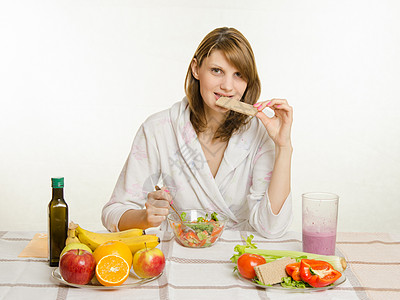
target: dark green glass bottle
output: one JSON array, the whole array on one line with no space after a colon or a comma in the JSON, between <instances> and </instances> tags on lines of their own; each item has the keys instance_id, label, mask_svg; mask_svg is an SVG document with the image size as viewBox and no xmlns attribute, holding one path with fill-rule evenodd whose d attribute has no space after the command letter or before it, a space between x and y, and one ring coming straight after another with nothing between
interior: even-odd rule
<instances>
[{"instance_id":1,"label":"dark green glass bottle","mask_svg":"<svg viewBox=\"0 0 400 300\"><path fill-rule=\"evenodd\" d=\"M59 258L62 251L64 247L67 236L68 224L68 206L64 199L63 193L64 183L64 178L63 177L59 178L52 178L52 198L48 206L48 216L49 220L48 225L49 256L49 264L53 267L58 266L59 262Z\"/></svg>"}]
</instances>

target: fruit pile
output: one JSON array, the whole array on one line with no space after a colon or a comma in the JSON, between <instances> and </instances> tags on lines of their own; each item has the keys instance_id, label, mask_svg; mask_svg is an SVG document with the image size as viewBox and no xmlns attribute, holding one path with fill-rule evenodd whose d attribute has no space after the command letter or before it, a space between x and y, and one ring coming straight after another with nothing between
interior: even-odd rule
<instances>
[{"instance_id":1,"label":"fruit pile","mask_svg":"<svg viewBox=\"0 0 400 300\"><path fill-rule=\"evenodd\" d=\"M66 245L61 254L60 258L59 267L60 273L64 280L70 283L84 285L89 283L92 279L94 275L99 283L105 286L118 286L124 283L129 276L131 267L140 278L150 278L161 274L165 266L165 258L162 251L156 247L160 242L159 238L154 235L146 235L144 231L140 229L133 229L120 232L110 233L97 233L86 230L71 222L68 231L68 237L66 241Z\"/></svg>"}]
</instances>

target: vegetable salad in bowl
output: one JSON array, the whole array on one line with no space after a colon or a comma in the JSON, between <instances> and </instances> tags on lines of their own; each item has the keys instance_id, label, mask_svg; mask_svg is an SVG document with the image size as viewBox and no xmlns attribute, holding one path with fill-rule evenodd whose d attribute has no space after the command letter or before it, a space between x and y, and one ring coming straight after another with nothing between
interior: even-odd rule
<instances>
[{"instance_id":1,"label":"vegetable salad in bowl","mask_svg":"<svg viewBox=\"0 0 400 300\"><path fill-rule=\"evenodd\" d=\"M222 234L227 218L225 215L214 212L198 210L189 210L181 212L181 217L183 221L183 225L182 226L179 216L175 213L168 214L168 222L174 233L176 238L183 246L195 248L203 248L212 246Z\"/></svg>"}]
</instances>

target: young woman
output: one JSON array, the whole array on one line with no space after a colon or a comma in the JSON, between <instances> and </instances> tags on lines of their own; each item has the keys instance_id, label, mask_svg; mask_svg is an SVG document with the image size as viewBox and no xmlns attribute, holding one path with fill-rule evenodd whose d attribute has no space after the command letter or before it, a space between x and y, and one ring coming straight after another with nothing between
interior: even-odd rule
<instances>
[{"instance_id":1,"label":"young woman","mask_svg":"<svg viewBox=\"0 0 400 300\"><path fill-rule=\"evenodd\" d=\"M260 95L260 83L252 49L245 37L237 29L223 27L213 30L201 42L190 63L185 82L186 97L169 109L150 116L142 125L136 135L128 158L124 166L110 200L103 208L102 219L104 226L111 231L124 230L130 228L146 228L159 226L163 229L167 229L166 218L171 200L178 210L193 209L205 209L223 213L229 217L228 228L240 230L254 230L266 237L274 238L282 235L290 224L292 217L290 178L292 147L290 135L292 122L292 109L284 98L257 102ZM216 106L216 101L221 96L230 97L255 106L259 111L255 118ZM275 117L269 118L262 111L266 106L275 111ZM153 191L161 178L164 189Z\"/></svg>"}]
</instances>

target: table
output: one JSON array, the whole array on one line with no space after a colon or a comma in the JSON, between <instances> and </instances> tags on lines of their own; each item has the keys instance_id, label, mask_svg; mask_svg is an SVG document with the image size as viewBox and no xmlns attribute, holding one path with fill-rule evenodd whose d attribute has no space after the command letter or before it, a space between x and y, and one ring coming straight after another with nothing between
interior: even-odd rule
<instances>
[{"instance_id":1,"label":"table","mask_svg":"<svg viewBox=\"0 0 400 300\"><path fill-rule=\"evenodd\" d=\"M175 240L170 232L156 232L163 242L158 246L164 252L167 262L163 275L156 280L134 288L114 290L94 290L66 287L56 282L51 276L53 268L49 267L47 260L38 258L18 258L19 254L33 237L36 232L0 232L0 299L97 299L203 299L318 299L386 299L400 299L400 235L381 233L338 233L336 254L345 257L349 265L344 273L348 280L334 289L320 292L306 293L290 293L257 288L242 281L232 272L233 266L229 259L233 253L233 249L236 244L243 243L242 236L246 237L251 234L255 235L254 241L259 248L274 249L301 250L301 234L297 232L289 232L279 239L267 240L254 233L227 230L213 247L202 249L191 249L180 246Z\"/></svg>"}]
</instances>

